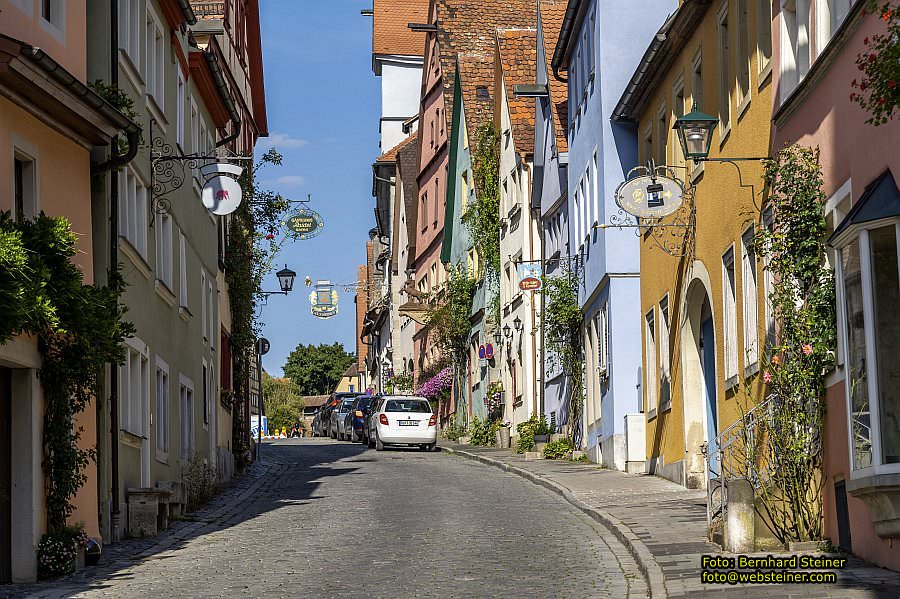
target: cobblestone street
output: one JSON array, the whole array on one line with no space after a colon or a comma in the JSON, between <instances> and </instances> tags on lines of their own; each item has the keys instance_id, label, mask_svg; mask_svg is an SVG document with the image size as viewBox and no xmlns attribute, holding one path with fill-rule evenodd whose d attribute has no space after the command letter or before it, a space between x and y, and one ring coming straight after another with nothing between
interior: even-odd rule
<instances>
[{"instance_id":1,"label":"cobblestone street","mask_svg":"<svg viewBox=\"0 0 900 599\"><path fill-rule=\"evenodd\" d=\"M154 541L128 541L109 551L97 568L89 568L64 581L18 588L13 596L60 597L556 597L645 597L646 585L631 555L608 531L557 496L513 474L444 453L424 453L400 449L386 452L366 451L363 445L305 438L264 445L265 473L248 476L207 507Z\"/></svg>"}]
</instances>

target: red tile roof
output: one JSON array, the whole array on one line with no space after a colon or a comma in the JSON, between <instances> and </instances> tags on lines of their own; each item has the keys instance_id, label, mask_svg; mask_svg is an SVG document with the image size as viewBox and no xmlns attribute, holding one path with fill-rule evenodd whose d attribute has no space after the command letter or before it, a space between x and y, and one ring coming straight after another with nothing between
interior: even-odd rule
<instances>
[{"instance_id":1,"label":"red tile roof","mask_svg":"<svg viewBox=\"0 0 900 599\"><path fill-rule=\"evenodd\" d=\"M373 9L373 54L386 55L423 56L425 46L425 34L421 32L415 32L408 28L408 23L427 23L429 0L374 0Z\"/></svg>"},{"instance_id":2,"label":"red tile roof","mask_svg":"<svg viewBox=\"0 0 900 599\"><path fill-rule=\"evenodd\" d=\"M534 148L535 100L528 98L515 98L513 87L517 84L534 84L536 69L536 50L537 36L536 29L528 29L500 29L497 34L498 56L502 72L514 143L517 151L522 154L533 155Z\"/></svg>"},{"instance_id":3,"label":"red tile roof","mask_svg":"<svg viewBox=\"0 0 900 599\"><path fill-rule=\"evenodd\" d=\"M470 62L478 55L483 56L493 69L497 28L535 27L536 21L536 2L532 0L435 0L438 30L437 34L438 48L441 67L445 108L448 130L452 120L454 80L457 54L468 54L471 67L476 67ZM494 95L493 74L486 80L490 95ZM482 69L478 68L479 85L484 82ZM470 127L470 136L475 131Z\"/></svg>"},{"instance_id":4,"label":"red tile roof","mask_svg":"<svg viewBox=\"0 0 900 599\"><path fill-rule=\"evenodd\" d=\"M566 82L558 80L553 74L551 63L559 35L567 4L566 0L540 0L539 5L541 24L545 46L544 50L546 58L549 83L550 99L553 108L554 126L558 152L568 152L567 139L568 117L567 97L568 92Z\"/></svg>"},{"instance_id":5,"label":"red tile roof","mask_svg":"<svg viewBox=\"0 0 900 599\"><path fill-rule=\"evenodd\" d=\"M391 163L396 161L401 150L408 145L417 141L418 137L418 131L417 131L411 135L377 158L375 162L382 163Z\"/></svg>"}]
</instances>

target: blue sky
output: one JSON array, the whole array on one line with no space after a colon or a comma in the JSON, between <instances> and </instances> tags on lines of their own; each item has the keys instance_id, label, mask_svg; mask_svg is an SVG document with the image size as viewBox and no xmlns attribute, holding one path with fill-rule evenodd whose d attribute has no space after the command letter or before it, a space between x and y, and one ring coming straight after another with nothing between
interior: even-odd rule
<instances>
[{"instance_id":1,"label":"blue sky","mask_svg":"<svg viewBox=\"0 0 900 599\"><path fill-rule=\"evenodd\" d=\"M371 71L371 17L360 16L360 9L371 7L371 0L267 0L260 3L267 108L270 137L259 139L257 154L274 145L284 156L283 166L264 169L258 177L262 185L293 199L304 199L312 193L311 208L323 216L326 225L319 237L286 245L275 261L276 271L286 264L299 274L292 294L271 296L262 311L263 335L271 341L271 350L263 359L267 372L279 374L289 353L299 344L342 342L348 351L355 351L355 317L354 294L340 291L339 315L324 321L311 316L305 277L343 283L356 281L356 266L364 263L367 234L374 225L371 166L378 154L378 121L380 113L379 81ZM279 289L275 275L270 273L263 285L264 290Z\"/></svg>"}]
</instances>

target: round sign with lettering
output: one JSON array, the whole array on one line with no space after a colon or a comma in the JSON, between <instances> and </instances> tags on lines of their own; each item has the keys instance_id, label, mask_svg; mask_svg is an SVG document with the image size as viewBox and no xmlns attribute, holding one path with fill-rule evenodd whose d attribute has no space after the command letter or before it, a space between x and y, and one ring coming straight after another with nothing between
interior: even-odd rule
<instances>
[{"instance_id":1,"label":"round sign with lettering","mask_svg":"<svg viewBox=\"0 0 900 599\"><path fill-rule=\"evenodd\" d=\"M616 192L615 199L618 206L628 213L639 218L650 219L657 219L673 213L679 209L683 202L684 188L679 180L659 175L641 175L621 183Z\"/></svg>"},{"instance_id":2,"label":"round sign with lettering","mask_svg":"<svg viewBox=\"0 0 900 599\"><path fill-rule=\"evenodd\" d=\"M317 236L322 230L324 226L324 221L320 215L316 212L308 209L302 209L287 218L282 224L299 239L308 239Z\"/></svg>"},{"instance_id":3,"label":"round sign with lettering","mask_svg":"<svg viewBox=\"0 0 900 599\"><path fill-rule=\"evenodd\" d=\"M204 206L212 213L218 215L226 215L235 211L240 204L242 197L242 190L240 184L235 179L226 176L218 175L207 180L202 189L201 196L201 200Z\"/></svg>"}]
</instances>

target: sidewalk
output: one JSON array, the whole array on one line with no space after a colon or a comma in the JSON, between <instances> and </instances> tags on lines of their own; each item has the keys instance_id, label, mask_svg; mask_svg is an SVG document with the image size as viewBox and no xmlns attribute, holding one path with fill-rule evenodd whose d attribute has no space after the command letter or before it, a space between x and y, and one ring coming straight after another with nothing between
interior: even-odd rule
<instances>
[{"instance_id":1,"label":"sidewalk","mask_svg":"<svg viewBox=\"0 0 900 599\"><path fill-rule=\"evenodd\" d=\"M661 597L828 597L842 598L900 597L900 574L880 568L851 557L845 568L837 571L838 584L820 584L718 585L701 583L701 556L705 554L723 554L720 548L706 540L706 497L704 491L690 490L664 479L650 475L632 475L600 468L597 464L547 460L527 460L510 450L462 445L442 439L439 444L444 451L494 466L524 477L561 495L576 507L604 525L628 548L644 573L654 598Z\"/></svg>"},{"instance_id":2,"label":"sidewalk","mask_svg":"<svg viewBox=\"0 0 900 599\"><path fill-rule=\"evenodd\" d=\"M129 569L145 560L160 559L162 554L184 545L189 540L241 520L246 501L255 494L260 487L285 472L288 467L263 460L253 464L244 475L235 478L224 486L221 492L202 508L188 514L186 518L172 522L169 528L154 537L124 539L116 544L104 546L101 558L97 565L84 568L66 577L29 584L0 585L0 599L26 597L38 599L59 599L72 596L92 588L103 588L103 580L127 575Z\"/></svg>"}]
</instances>

